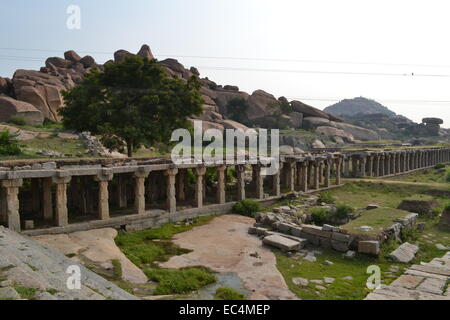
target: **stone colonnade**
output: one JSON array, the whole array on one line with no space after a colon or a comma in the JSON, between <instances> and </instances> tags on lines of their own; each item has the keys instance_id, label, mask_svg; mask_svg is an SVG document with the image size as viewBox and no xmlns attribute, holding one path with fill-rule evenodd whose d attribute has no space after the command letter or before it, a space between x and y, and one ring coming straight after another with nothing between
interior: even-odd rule
<instances>
[{"instance_id":1,"label":"stone colonnade","mask_svg":"<svg viewBox=\"0 0 450 320\"><path fill-rule=\"evenodd\" d=\"M361 152L354 152L345 154L343 160L343 168L342 172L345 177L384 177L407 173L413 171L432 167L439 163L446 163L450 162L450 149L446 148L437 149L419 149L411 150L383 151L377 152L373 151Z\"/></svg>"},{"instance_id":2,"label":"stone colonnade","mask_svg":"<svg viewBox=\"0 0 450 320\"><path fill-rule=\"evenodd\" d=\"M294 156L280 159L280 170L274 175L265 175L265 167L260 162L237 165L211 164L189 165L185 164L177 166L170 164L165 164L109 167L87 166L70 166L69 168L45 170L18 170L0 171L0 223L16 231L21 231L25 223L21 209L19 190L27 179L31 180L32 194L39 196L39 206L42 213L42 220L52 220L53 227L65 227L69 225L69 219L68 192L71 181L76 182L77 190L71 190L69 194L76 193L79 188L83 188L79 181L89 180L96 184L96 195L90 195L90 199L96 199L98 203L89 205L97 208L96 219L106 221L110 219L110 198L117 197L116 202L121 203L126 202L120 193L111 195L109 186L114 176L118 175L117 184L118 191L123 188L122 174L128 174L134 181L134 206L132 214L141 215L148 213L146 209L146 201L151 197L145 185L147 179L154 179L149 177L150 173L158 173L158 178L165 187L166 199L165 210L169 216L177 212L177 201L185 200L186 169L191 169L195 177L193 209L200 209L207 206L205 202L205 175L208 167L216 170L215 205L227 205L227 169L235 166L236 185L234 199L239 200L249 197L259 200L278 198L284 193L289 193L294 191L303 192L328 188L333 183L340 184L342 158L341 154L324 154L319 156L296 157ZM254 193L246 192L252 185ZM252 174L250 179L248 174L251 169Z\"/></svg>"}]
</instances>

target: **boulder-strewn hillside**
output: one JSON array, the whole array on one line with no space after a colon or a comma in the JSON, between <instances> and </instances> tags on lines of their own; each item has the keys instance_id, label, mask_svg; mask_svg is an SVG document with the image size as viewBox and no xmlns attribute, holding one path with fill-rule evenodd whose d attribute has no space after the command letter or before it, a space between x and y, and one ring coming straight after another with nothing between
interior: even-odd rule
<instances>
[{"instance_id":1,"label":"boulder-strewn hillside","mask_svg":"<svg viewBox=\"0 0 450 320\"><path fill-rule=\"evenodd\" d=\"M438 118L424 118L421 124L416 123L402 115L398 115L385 106L373 100L361 97L351 99L346 99L323 110L329 113L341 117L352 124L372 130L378 133L382 139L404 139L426 137L448 136L448 132L439 126L443 124L443 120Z\"/></svg>"},{"instance_id":2,"label":"boulder-strewn hillside","mask_svg":"<svg viewBox=\"0 0 450 320\"><path fill-rule=\"evenodd\" d=\"M276 98L271 94L262 90L257 90L251 94L241 91L235 85L220 85L207 78L201 78L198 70L194 67L187 69L175 59L166 59L159 62L169 75L187 80L194 75L198 76L202 84L201 91L204 101L203 114L195 118L203 121L204 129L215 128L220 130L253 127L289 129L302 129L313 131L317 134L331 137L338 142L352 142L356 140L376 140L380 137L375 131L359 127L345 122L340 118L298 101L288 101L285 97ZM75 51L66 51L63 58L59 57L51 57L46 60L45 66L38 71L30 70L17 70L12 79L0 78L0 122L8 122L13 117L20 117L27 123L31 125L41 124L45 119L57 122L61 120L57 110L65 105L60 91L73 88L93 67L103 71L103 65L99 64L90 56L81 57ZM114 59L104 63L119 62L123 61L125 57L133 54L125 50L120 50L114 53ZM144 45L136 55L150 59L154 58L149 46Z\"/></svg>"},{"instance_id":3,"label":"boulder-strewn hillside","mask_svg":"<svg viewBox=\"0 0 450 320\"><path fill-rule=\"evenodd\" d=\"M373 100L362 97L358 97L353 99L346 99L324 109L324 111L339 117L350 117L359 115L376 114L380 114L385 115L389 117L394 117L397 115L385 106Z\"/></svg>"}]
</instances>

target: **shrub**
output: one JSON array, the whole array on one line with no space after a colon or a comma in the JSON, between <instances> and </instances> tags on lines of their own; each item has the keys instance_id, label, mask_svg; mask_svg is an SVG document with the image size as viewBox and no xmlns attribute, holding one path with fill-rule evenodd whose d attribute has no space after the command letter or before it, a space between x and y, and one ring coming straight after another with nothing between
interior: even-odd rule
<instances>
[{"instance_id":1,"label":"shrub","mask_svg":"<svg viewBox=\"0 0 450 320\"><path fill-rule=\"evenodd\" d=\"M229 300L227 301L236 300L245 300L245 296L239 292L231 288L225 287L223 287L216 290L215 299L218 300Z\"/></svg>"},{"instance_id":2,"label":"shrub","mask_svg":"<svg viewBox=\"0 0 450 320\"><path fill-rule=\"evenodd\" d=\"M336 218L340 219L344 219L348 217L348 215L354 212L354 208L348 205L342 204L338 205L337 205L335 214Z\"/></svg>"},{"instance_id":3,"label":"shrub","mask_svg":"<svg viewBox=\"0 0 450 320\"><path fill-rule=\"evenodd\" d=\"M403 242L415 242L418 240L419 236L418 232L416 229L410 228L402 228L400 232L400 238L402 241Z\"/></svg>"},{"instance_id":4,"label":"shrub","mask_svg":"<svg viewBox=\"0 0 450 320\"><path fill-rule=\"evenodd\" d=\"M18 134L10 134L8 130L3 130L5 131L0 132L0 155L4 156L17 155L21 154L21 151L19 143L17 139Z\"/></svg>"},{"instance_id":5,"label":"shrub","mask_svg":"<svg viewBox=\"0 0 450 320\"><path fill-rule=\"evenodd\" d=\"M331 194L330 192L323 192L319 194L318 202L320 203L333 204L335 203L335 199L334 198Z\"/></svg>"},{"instance_id":6,"label":"shrub","mask_svg":"<svg viewBox=\"0 0 450 320\"><path fill-rule=\"evenodd\" d=\"M450 202L448 202L444 207L444 211L450 211Z\"/></svg>"},{"instance_id":7,"label":"shrub","mask_svg":"<svg viewBox=\"0 0 450 320\"><path fill-rule=\"evenodd\" d=\"M261 210L261 207L259 202L255 200L248 199L244 199L236 203L233 207L233 211L234 213L250 217L254 217L257 212Z\"/></svg>"},{"instance_id":8,"label":"shrub","mask_svg":"<svg viewBox=\"0 0 450 320\"><path fill-rule=\"evenodd\" d=\"M204 286L215 282L216 278L210 271L205 268L197 267L191 267L177 270L173 269L148 268L144 272L150 280L158 282L158 285L153 293L156 295L181 294L192 292L199 289Z\"/></svg>"},{"instance_id":9,"label":"shrub","mask_svg":"<svg viewBox=\"0 0 450 320\"><path fill-rule=\"evenodd\" d=\"M439 163L435 165L435 169L442 169L446 167L447 166L443 163Z\"/></svg>"},{"instance_id":10,"label":"shrub","mask_svg":"<svg viewBox=\"0 0 450 320\"><path fill-rule=\"evenodd\" d=\"M21 126L26 125L26 122L24 118L20 116L16 115L11 117L10 118L8 122L9 122L9 123Z\"/></svg>"},{"instance_id":11,"label":"shrub","mask_svg":"<svg viewBox=\"0 0 450 320\"><path fill-rule=\"evenodd\" d=\"M446 179L447 182L450 182L450 172L448 172L445 179Z\"/></svg>"},{"instance_id":12,"label":"shrub","mask_svg":"<svg viewBox=\"0 0 450 320\"><path fill-rule=\"evenodd\" d=\"M315 225L321 226L327 222L330 219L331 215L330 211L326 208L318 207L311 210L311 217Z\"/></svg>"}]
</instances>

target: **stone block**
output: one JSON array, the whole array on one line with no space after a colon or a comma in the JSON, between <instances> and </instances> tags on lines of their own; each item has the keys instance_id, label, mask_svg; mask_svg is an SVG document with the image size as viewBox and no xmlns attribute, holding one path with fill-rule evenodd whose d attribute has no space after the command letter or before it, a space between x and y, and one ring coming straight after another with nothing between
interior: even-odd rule
<instances>
[{"instance_id":1,"label":"stone block","mask_svg":"<svg viewBox=\"0 0 450 320\"><path fill-rule=\"evenodd\" d=\"M303 225L302 228L303 228L303 232L309 234L325 238L331 238L332 234L332 232L322 230L322 227L311 225Z\"/></svg>"},{"instance_id":2,"label":"stone block","mask_svg":"<svg viewBox=\"0 0 450 320\"><path fill-rule=\"evenodd\" d=\"M377 241L359 241L358 244L358 252L361 253L370 255L377 256L380 254L380 243Z\"/></svg>"},{"instance_id":3,"label":"stone block","mask_svg":"<svg viewBox=\"0 0 450 320\"><path fill-rule=\"evenodd\" d=\"M297 237L301 237L302 229L301 227L295 227L295 226L291 228L291 233L292 235Z\"/></svg>"},{"instance_id":4,"label":"stone block","mask_svg":"<svg viewBox=\"0 0 450 320\"><path fill-rule=\"evenodd\" d=\"M409 243L405 242L398 248L392 252L389 256L393 261L401 263L408 263L413 260L415 256L419 249L418 247Z\"/></svg>"},{"instance_id":5,"label":"stone block","mask_svg":"<svg viewBox=\"0 0 450 320\"><path fill-rule=\"evenodd\" d=\"M271 235L264 238L263 241L264 244L275 247L282 250L286 252L291 251L295 251L300 250L300 243L297 241L292 240L279 235Z\"/></svg>"},{"instance_id":6,"label":"stone block","mask_svg":"<svg viewBox=\"0 0 450 320\"><path fill-rule=\"evenodd\" d=\"M34 229L34 221L32 220L25 220L24 222L24 226L25 230L30 230Z\"/></svg>"},{"instance_id":7,"label":"stone block","mask_svg":"<svg viewBox=\"0 0 450 320\"><path fill-rule=\"evenodd\" d=\"M349 244L346 242L339 241L333 240L331 240L331 247L335 250L341 252L347 252L349 249Z\"/></svg>"},{"instance_id":8,"label":"stone block","mask_svg":"<svg viewBox=\"0 0 450 320\"><path fill-rule=\"evenodd\" d=\"M332 235L332 240L334 240L349 243L351 242L352 238L350 235L348 235L336 232L333 232Z\"/></svg>"}]
</instances>

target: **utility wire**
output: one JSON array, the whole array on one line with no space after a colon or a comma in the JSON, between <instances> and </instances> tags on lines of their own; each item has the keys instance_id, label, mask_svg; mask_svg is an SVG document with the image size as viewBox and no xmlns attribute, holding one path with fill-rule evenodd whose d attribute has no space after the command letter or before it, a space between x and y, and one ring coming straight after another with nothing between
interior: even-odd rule
<instances>
[{"instance_id":1,"label":"utility wire","mask_svg":"<svg viewBox=\"0 0 450 320\"><path fill-rule=\"evenodd\" d=\"M429 68L450 68L450 65L421 64L403 63L377 62L367 62L349 61L327 60L303 59L274 58L239 57L225 56L212 56L190 55L168 54L160 54L154 56L161 57L170 57L181 58L202 59L227 60L250 61L282 62L316 63L335 64L372 65L387 66L431 67ZM2 47L0 50L15 51L24 51L47 52L64 52L67 50L42 49L20 48L14 48ZM92 54L113 55L115 52L93 51L76 51L83 54Z\"/></svg>"}]
</instances>

